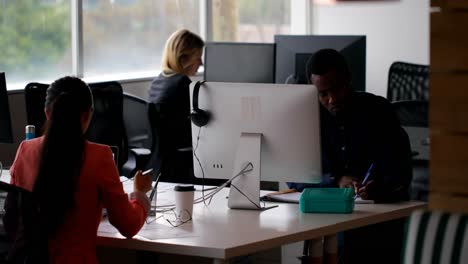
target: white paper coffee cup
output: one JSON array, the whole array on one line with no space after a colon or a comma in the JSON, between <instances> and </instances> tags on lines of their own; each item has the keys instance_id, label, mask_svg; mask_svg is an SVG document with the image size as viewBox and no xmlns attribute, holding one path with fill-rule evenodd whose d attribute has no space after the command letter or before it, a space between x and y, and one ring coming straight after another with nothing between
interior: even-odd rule
<instances>
[{"instance_id":1,"label":"white paper coffee cup","mask_svg":"<svg viewBox=\"0 0 468 264\"><path fill-rule=\"evenodd\" d=\"M174 188L175 198L175 202L176 208L175 208L177 219L177 220L184 221L190 220L192 217L193 206L194 198L194 193L195 189L193 185L176 185Z\"/></svg>"}]
</instances>

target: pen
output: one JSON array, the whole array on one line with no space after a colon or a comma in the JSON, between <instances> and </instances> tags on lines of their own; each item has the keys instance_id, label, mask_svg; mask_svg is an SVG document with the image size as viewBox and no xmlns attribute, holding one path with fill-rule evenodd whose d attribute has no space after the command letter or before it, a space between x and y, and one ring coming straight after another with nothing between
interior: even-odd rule
<instances>
[{"instance_id":1,"label":"pen","mask_svg":"<svg viewBox=\"0 0 468 264\"><path fill-rule=\"evenodd\" d=\"M370 175L374 165L374 163L372 163L369 168L366 174L364 179L361 184L363 186L365 185ZM355 199L359 197L359 196L357 193L355 196Z\"/></svg>"}]
</instances>

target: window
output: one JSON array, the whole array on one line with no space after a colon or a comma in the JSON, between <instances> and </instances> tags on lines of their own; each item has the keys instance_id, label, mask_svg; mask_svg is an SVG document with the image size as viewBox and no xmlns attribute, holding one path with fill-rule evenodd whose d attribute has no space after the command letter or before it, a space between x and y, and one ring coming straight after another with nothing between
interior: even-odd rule
<instances>
[{"instance_id":1,"label":"window","mask_svg":"<svg viewBox=\"0 0 468 264\"><path fill-rule=\"evenodd\" d=\"M200 5L199 0L83 0L83 47L84 77L92 77L110 73L115 74L133 72L157 72L160 67L162 54L166 40L176 29L186 28L196 33L200 32L199 13Z\"/></svg>"},{"instance_id":2,"label":"window","mask_svg":"<svg viewBox=\"0 0 468 264\"><path fill-rule=\"evenodd\" d=\"M120 80L132 78L151 77L158 73L165 43L170 34L181 28L186 28L212 41L273 42L274 34L291 34L297 27L291 12L292 8L307 0L115 0L24 0L20 1L0 0L0 71L6 72L8 83L18 88L29 82L48 82L65 75L74 75L93 81Z\"/></svg>"},{"instance_id":3,"label":"window","mask_svg":"<svg viewBox=\"0 0 468 264\"><path fill-rule=\"evenodd\" d=\"M6 73L8 83L15 82L27 82L53 79L67 74L71 74L71 54L70 9L69 1L32 0L22 1L0 0L0 71Z\"/></svg>"},{"instance_id":4,"label":"window","mask_svg":"<svg viewBox=\"0 0 468 264\"><path fill-rule=\"evenodd\" d=\"M275 34L289 34L291 30L290 13L291 0L212 0L212 35L214 41L258 42L273 42Z\"/></svg>"}]
</instances>

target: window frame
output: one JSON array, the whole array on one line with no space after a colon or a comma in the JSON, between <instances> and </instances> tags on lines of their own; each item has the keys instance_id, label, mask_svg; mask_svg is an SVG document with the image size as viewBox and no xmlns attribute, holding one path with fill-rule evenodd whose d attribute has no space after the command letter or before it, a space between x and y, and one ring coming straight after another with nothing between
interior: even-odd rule
<instances>
[{"instance_id":1,"label":"window frame","mask_svg":"<svg viewBox=\"0 0 468 264\"><path fill-rule=\"evenodd\" d=\"M160 72L156 71L148 71L140 73L118 74L114 75L110 73L100 77L90 77L84 76L84 62L83 19L83 0L71 0L71 42L72 64L72 70L71 75L82 78L86 81L108 81L111 79L125 83L134 82L148 81L154 78ZM299 35L312 33L312 27L313 7L312 0L291 0L291 34ZM212 0L200 0L200 16L199 20L200 30L200 36L207 41L213 41ZM20 87L24 87L24 83L9 83L8 87L14 87L7 90L15 90ZM199 74L203 74L201 71Z\"/></svg>"}]
</instances>

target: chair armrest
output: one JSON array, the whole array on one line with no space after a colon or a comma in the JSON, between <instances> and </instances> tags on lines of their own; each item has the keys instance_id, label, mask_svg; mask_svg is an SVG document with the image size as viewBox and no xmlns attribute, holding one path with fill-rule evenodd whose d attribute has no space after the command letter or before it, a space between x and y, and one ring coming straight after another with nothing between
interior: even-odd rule
<instances>
[{"instance_id":1,"label":"chair armrest","mask_svg":"<svg viewBox=\"0 0 468 264\"><path fill-rule=\"evenodd\" d=\"M194 149L191 147L187 147L185 148L181 148L177 149L177 152L190 152Z\"/></svg>"},{"instance_id":2,"label":"chair armrest","mask_svg":"<svg viewBox=\"0 0 468 264\"><path fill-rule=\"evenodd\" d=\"M129 178L133 177L136 171L141 170L145 170L149 161L151 157L151 152L149 149L143 148L130 148L128 157L127 161L123 166L122 170L122 174L128 178Z\"/></svg>"},{"instance_id":3,"label":"chair armrest","mask_svg":"<svg viewBox=\"0 0 468 264\"><path fill-rule=\"evenodd\" d=\"M142 157L151 155L151 151L149 149L145 148L130 148L130 153L138 157Z\"/></svg>"}]
</instances>

